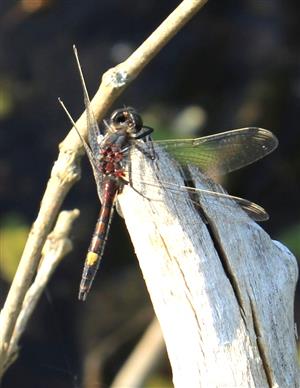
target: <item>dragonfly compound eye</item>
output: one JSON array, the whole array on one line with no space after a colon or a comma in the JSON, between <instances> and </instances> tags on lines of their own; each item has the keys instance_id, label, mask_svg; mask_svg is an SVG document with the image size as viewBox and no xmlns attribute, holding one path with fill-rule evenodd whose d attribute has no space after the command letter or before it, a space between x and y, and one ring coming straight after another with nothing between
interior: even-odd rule
<instances>
[{"instance_id":1,"label":"dragonfly compound eye","mask_svg":"<svg viewBox=\"0 0 300 388\"><path fill-rule=\"evenodd\" d=\"M143 123L141 118L139 114L133 108L127 107L128 108L119 109L115 111L112 113L110 121L113 126L116 130L121 128L128 127L127 131L131 133L138 133L141 129L143 127Z\"/></svg>"},{"instance_id":2,"label":"dragonfly compound eye","mask_svg":"<svg viewBox=\"0 0 300 388\"><path fill-rule=\"evenodd\" d=\"M129 111L130 122L133 123L130 125L134 128L134 132L139 132L142 128L143 126L143 122L141 117L137 112L133 111Z\"/></svg>"},{"instance_id":3,"label":"dragonfly compound eye","mask_svg":"<svg viewBox=\"0 0 300 388\"><path fill-rule=\"evenodd\" d=\"M117 124L115 125L120 125L125 124L128 118L127 112L123 110L118 110L112 113L111 118L112 123Z\"/></svg>"}]
</instances>

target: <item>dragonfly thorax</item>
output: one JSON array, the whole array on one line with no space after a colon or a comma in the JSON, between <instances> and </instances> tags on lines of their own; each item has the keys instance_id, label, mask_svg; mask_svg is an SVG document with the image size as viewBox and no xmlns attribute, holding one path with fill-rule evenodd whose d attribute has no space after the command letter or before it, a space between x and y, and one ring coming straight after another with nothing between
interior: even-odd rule
<instances>
[{"instance_id":1,"label":"dragonfly thorax","mask_svg":"<svg viewBox=\"0 0 300 388\"><path fill-rule=\"evenodd\" d=\"M116 178L122 178L125 176L123 167L122 162L124 157L124 153L121 150L117 145L112 144L112 145L107 147L100 150L100 162L99 166L100 168L100 172L104 175Z\"/></svg>"}]
</instances>

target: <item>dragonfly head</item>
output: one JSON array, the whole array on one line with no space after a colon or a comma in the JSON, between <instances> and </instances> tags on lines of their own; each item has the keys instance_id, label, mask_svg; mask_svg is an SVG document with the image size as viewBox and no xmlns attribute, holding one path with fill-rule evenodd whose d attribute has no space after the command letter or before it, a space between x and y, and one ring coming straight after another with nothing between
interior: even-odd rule
<instances>
[{"instance_id":1,"label":"dragonfly head","mask_svg":"<svg viewBox=\"0 0 300 388\"><path fill-rule=\"evenodd\" d=\"M123 130L125 129L127 133L133 137L136 137L136 134L140 132L143 127L142 117L137 113L135 109L131 107L126 107L114 111L111 115L109 125L114 131Z\"/></svg>"}]
</instances>

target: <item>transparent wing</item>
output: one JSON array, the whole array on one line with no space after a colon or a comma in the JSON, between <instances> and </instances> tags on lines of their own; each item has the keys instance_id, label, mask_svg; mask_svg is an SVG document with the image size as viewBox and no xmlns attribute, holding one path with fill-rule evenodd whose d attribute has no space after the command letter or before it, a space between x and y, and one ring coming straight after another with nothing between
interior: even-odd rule
<instances>
[{"instance_id":1,"label":"transparent wing","mask_svg":"<svg viewBox=\"0 0 300 388\"><path fill-rule=\"evenodd\" d=\"M100 201L102 202L102 185L103 177L100 173L98 156L99 152L99 139L104 136L100 131L92 109L82 70L78 55L77 49L75 45L73 45L73 49L79 73L83 91L84 103L86 110L86 119L88 131L88 145L86 141L79 135L82 141L93 170L94 177L96 182L97 190Z\"/></svg>"},{"instance_id":2,"label":"transparent wing","mask_svg":"<svg viewBox=\"0 0 300 388\"><path fill-rule=\"evenodd\" d=\"M158 147L167 151L180 165L185 166L192 164L198 168L206 175L210 177L214 177L220 175L239 169L252 163L262 158L274 150L278 146L278 141L271 131L260 128L250 127L225 132L209 136L194 139L176 140L154 141L154 149Z\"/></svg>"},{"instance_id":3,"label":"transparent wing","mask_svg":"<svg viewBox=\"0 0 300 388\"><path fill-rule=\"evenodd\" d=\"M95 158L98 154L99 146L98 139L103 136L99 129L98 125L91 107L90 99L88 93L85 82L81 66L78 55L77 49L74 44L73 49L74 53L79 72L83 91L84 102L86 110L86 116L88 132L88 137L89 145L93 153Z\"/></svg>"},{"instance_id":4,"label":"transparent wing","mask_svg":"<svg viewBox=\"0 0 300 388\"><path fill-rule=\"evenodd\" d=\"M196 200L191 199L197 195L201 196L203 195L207 198L215 199L219 201L221 206L226 208L230 207L228 200L235 201L253 220L261 222L269 219L269 215L262 207L255 203L245 199L222 192L185 186L186 185L179 185L169 182L160 181L159 185L145 175L143 179L137 182L134 178L131 187L141 195L146 198L153 201L159 200L152 194L148 194L147 188L152 187L163 187L163 189L171 192L176 197L176 201L184 201L186 197L182 194L190 193L190 200L194 206L201 208L201 204Z\"/></svg>"},{"instance_id":5,"label":"transparent wing","mask_svg":"<svg viewBox=\"0 0 300 388\"><path fill-rule=\"evenodd\" d=\"M160 166L162 161L159 156L161 151L167 151L173 161L178 165L182 167L186 167L192 165L199 169L206 176L212 178L238 169L248 165L262 158L274 150L278 144L276 137L269 131L259 128L249 127L230 131L196 139L155 141L151 145L157 155L157 159L153 161L155 165ZM263 221L269 218L265 210L257 204L244 199L226 194L208 190L197 189L184 186L177 186L169 182L160 182L164 188L173 192L187 191L193 194L203 194L209 197L214 197L220 199L222 203L226 203L225 199L231 199L240 205L247 213L252 218L257 221ZM145 183L145 187L148 185L153 185L151 178L145 173L132 168L129 172L133 182ZM137 148L133 146L129 153L141 152L141 147ZM185 176L185 169L181 169L182 176ZM189 180L189 175L187 175L185 180Z\"/></svg>"}]
</instances>

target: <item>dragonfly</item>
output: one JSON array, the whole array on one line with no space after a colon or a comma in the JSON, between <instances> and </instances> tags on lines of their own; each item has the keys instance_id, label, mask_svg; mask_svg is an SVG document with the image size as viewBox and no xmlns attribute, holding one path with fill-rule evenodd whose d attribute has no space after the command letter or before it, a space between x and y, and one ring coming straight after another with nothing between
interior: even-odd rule
<instances>
[{"instance_id":1,"label":"dragonfly","mask_svg":"<svg viewBox=\"0 0 300 388\"><path fill-rule=\"evenodd\" d=\"M125 107L114 111L108 120L103 120L103 129L99 128L92 109L77 51L74 45L74 51L82 86L87 121L88 135L88 142L82 137L64 103L59 99L61 104L81 139L94 173L99 198L102 205L86 257L79 289L78 299L85 301L90 290L103 255L118 195L124 186L129 184L134 189L132 182L127 173L131 170L130 165L130 156L137 152L155 163L159 163L157 156L159 150L165 150L174 164L184 172L186 166L193 166L210 179L244 167L262 158L272 152L278 146L278 141L273 133L265 129L254 127L242 128L193 139L165 140L153 141L151 137L153 129L144 125L140 115L133 107ZM227 194L207 190L185 187L185 190L219 198L227 198L232 199L240 205L254 220L261 221L268 219L268 215L262 207L247 200ZM161 182L165 190L177 191L174 184ZM177 190L182 193L182 186ZM134 172L130 171L133 177Z\"/></svg>"}]
</instances>

